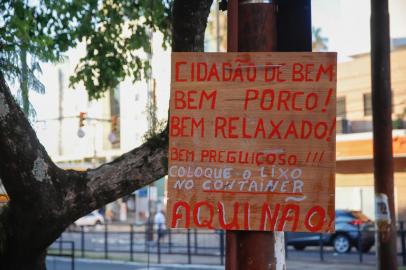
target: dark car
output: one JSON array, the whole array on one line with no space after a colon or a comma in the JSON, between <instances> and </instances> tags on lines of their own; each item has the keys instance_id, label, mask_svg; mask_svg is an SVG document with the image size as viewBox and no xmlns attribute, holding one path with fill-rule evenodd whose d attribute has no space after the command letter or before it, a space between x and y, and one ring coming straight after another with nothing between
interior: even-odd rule
<instances>
[{"instance_id":1,"label":"dark car","mask_svg":"<svg viewBox=\"0 0 406 270\"><path fill-rule=\"evenodd\" d=\"M336 215L335 224L336 232L331 234L325 233L321 236L324 245L333 246L337 253L345 253L350 251L353 246L357 248L360 247L362 252L368 252L374 244L374 223L360 211L342 210L336 210ZM289 232L286 235L286 240L288 245L292 245L297 250L303 250L307 246L316 246L320 245L320 233L311 233Z\"/></svg>"}]
</instances>

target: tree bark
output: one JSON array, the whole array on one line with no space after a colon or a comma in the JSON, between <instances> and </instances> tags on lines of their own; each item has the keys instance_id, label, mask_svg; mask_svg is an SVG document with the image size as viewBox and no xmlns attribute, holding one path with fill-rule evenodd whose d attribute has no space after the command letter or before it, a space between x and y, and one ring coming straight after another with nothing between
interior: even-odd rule
<instances>
[{"instance_id":1,"label":"tree bark","mask_svg":"<svg viewBox=\"0 0 406 270\"><path fill-rule=\"evenodd\" d=\"M172 25L173 29L172 38L172 50L175 52L179 51L188 52L194 52L204 51L204 35L207 24L207 20L213 0L179 0L175 1L174 0L172 18L173 18Z\"/></svg>"},{"instance_id":2,"label":"tree bark","mask_svg":"<svg viewBox=\"0 0 406 270\"><path fill-rule=\"evenodd\" d=\"M60 169L54 164L41 144L27 119L13 98L1 72L0 74L0 177L10 198L9 204L0 209L0 268L10 270L42 270L46 268L45 264L46 250L70 224L80 217L104 205L151 183L167 174L168 128L139 147L100 167L82 172ZM204 51L204 34L211 5L213 0L196 1L175 0L173 8L173 51Z\"/></svg>"}]
</instances>

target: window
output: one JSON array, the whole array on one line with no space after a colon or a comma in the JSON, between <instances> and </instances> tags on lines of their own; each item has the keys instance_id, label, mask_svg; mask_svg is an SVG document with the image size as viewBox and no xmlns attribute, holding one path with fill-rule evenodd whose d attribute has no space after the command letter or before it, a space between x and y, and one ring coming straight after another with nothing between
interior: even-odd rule
<instances>
[{"instance_id":1,"label":"window","mask_svg":"<svg viewBox=\"0 0 406 270\"><path fill-rule=\"evenodd\" d=\"M372 115L372 106L371 95L370 93L366 93L364 94L363 95L364 112L364 116L368 116Z\"/></svg>"},{"instance_id":2,"label":"window","mask_svg":"<svg viewBox=\"0 0 406 270\"><path fill-rule=\"evenodd\" d=\"M346 101L345 97L338 97L337 100L336 115L337 117L346 118Z\"/></svg>"}]
</instances>

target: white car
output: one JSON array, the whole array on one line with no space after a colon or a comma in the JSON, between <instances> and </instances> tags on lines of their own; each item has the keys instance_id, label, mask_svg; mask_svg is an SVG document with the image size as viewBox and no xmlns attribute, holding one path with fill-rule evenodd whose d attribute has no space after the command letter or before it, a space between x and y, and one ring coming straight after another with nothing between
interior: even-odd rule
<instances>
[{"instance_id":1,"label":"white car","mask_svg":"<svg viewBox=\"0 0 406 270\"><path fill-rule=\"evenodd\" d=\"M93 212L80 218L74 222L74 225L79 226L91 226L100 225L104 223L104 218L101 214L96 211Z\"/></svg>"}]
</instances>

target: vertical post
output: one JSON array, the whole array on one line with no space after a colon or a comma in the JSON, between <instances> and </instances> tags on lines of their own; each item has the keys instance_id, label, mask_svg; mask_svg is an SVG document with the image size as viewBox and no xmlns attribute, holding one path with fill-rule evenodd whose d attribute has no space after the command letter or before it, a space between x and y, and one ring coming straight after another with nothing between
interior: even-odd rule
<instances>
[{"instance_id":1,"label":"vertical post","mask_svg":"<svg viewBox=\"0 0 406 270\"><path fill-rule=\"evenodd\" d=\"M323 261L324 261L324 250L323 235L321 232L319 235L319 245L320 251L319 249L320 255L320 260Z\"/></svg>"},{"instance_id":2,"label":"vertical post","mask_svg":"<svg viewBox=\"0 0 406 270\"><path fill-rule=\"evenodd\" d=\"M228 8L227 50L230 52L293 51L311 51L311 31L310 0L304 0L300 1L292 0L286 0L275 2L275 0L228 0ZM270 269L274 270L285 269L284 232L227 231L226 238L226 270L266 270Z\"/></svg>"},{"instance_id":3,"label":"vertical post","mask_svg":"<svg viewBox=\"0 0 406 270\"><path fill-rule=\"evenodd\" d=\"M360 225L360 224L357 225L358 233L358 246L359 258L359 262L361 263L363 262L363 258L362 241L362 231Z\"/></svg>"},{"instance_id":4,"label":"vertical post","mask_svg":"<svg viewBox=\"0 0 406 270\"><path fill-rule=\"evenodd\" d=\"M85 247L85 239L84 230L84 226L81 226L81 257L84 258L85 254L84 255Z\"/></svg>"},{"instance_id":5,"label":"vertical post","mask_svg":"<svg viewBox=\"0 0 406 270\"><path fill-rule=\"evenodd\" d=\"M401 221L400 224L400 231L401 240L402 254L402 261L403 265L406 265L406 249L405 236L404 225L404 221Z\"/></svg>"},{"instance_id":6,"label":"vertical post","mask_svg":"<svg viewBox=\"0 0 406 270\"><path fill-rule=\"evenodd\" d=\"M224 236L224 232L222 229L220 232L220 246L219 244L220 248L220 264L223 265L224 265L224 239L225 241Z\"/></svg>"},{"instance_id":7,"label":"vertical post","mask_svg":"<svg viewBox=\"0 0 406 270\"><path fill-rule=\"evenodd\" d=\"M188 264L191 264L191 242L190 229L187 229L187 250L188 260Z\"/></svg>"},{"instance_id":8,"label":"vertical post","mask_svg":"<svg viewBox=\"0 0 406 270\"><path fill-rule=\"evenodd\" d=\"M71 268L73 270L75 270L75 243L73 240L71 243L71 255L72 253Z\"/></svg>"},{"instance_id":9,"label":"vertical post","mask_svg":"<svg viewBox=\"0 0 406 270\"><path fill-rule=\"evenodd\" d=\"M133 248L134 242L134 229L132 223L130 226L130 261L133 261L134 259L134 254L133 254L134 252Z\"/></svg>"},{"instance_id":10,"label":"vertical post","mask_svg":"<svg viewBox=\"0 0 406 270\"><path fill-rule=\"evenodd\" d=\"M168 253L171 254L172 250L172 233L171 229L168 229Z\"/></svg>"},{"instance_id":11,"label":"vertical post","mask_svg":"<svg viewBox=\"0 0 406 270\"><path fill-rule=\"evenodd\" d=\"M62 254L63 244L63 233L61 233L59 240L59 254Z\"/></svg>"},{"instance_id":12,"label":"vertical post","mask_svg":"<svg viewBox=\"0 0 406 270\"><path fill-rule=\"evenodd\" d=\"M285 237L285 242L284 240L285 248L285 259L288 259L288 239L286 238L287 236L286 232L284 235Z\"/></svg>"},{"instance_id":13,"label":"vertical post","mask_svg":"<svg viewBox=\"0 0 406 270\"><path fill-rule=\"evenodd\" d=\"M390 46L389 23L388 0L371 0L371 68L372 90L373 132L374 166L375 194L377 229L376 240L378 269L382 270L387 269L397 269L396 238L396 224L394 200L393 152L392 147L391 95L390 60Z\"/></svg>"},{"instance_id":14,"label":"vertical post","mask_svg":"<svg viewBox=\"0 0 406 270\"><path fill-rule=\"evenodd\" d=\"M197 256L198 252L198 240L197 229L194 229L194 252Z\"/></svg>"},{"instance_id":15,"label":"vertical post","mask_svg":"<svg viewBox=\"0 0 406 270\"><path fill-rule=\"evenodd\" d=\"M104 253L105 253L104 255L105 259L108 259L108 226L106 222L105 226L104 237Z\"/></svg>"},{"instance_id":16,"label":"vertical post","mask_svg":"<svg viewBox=\"0 0 406 270\"><path fill-rule=\"evenodd\" d=\"M161 228L161 224L158 225L158 230L157 235L158 233L157 240L157 258L158 256L157 261L159 265L161 262L161 239L162 233Z\"/></svg>"}]
</instances>

